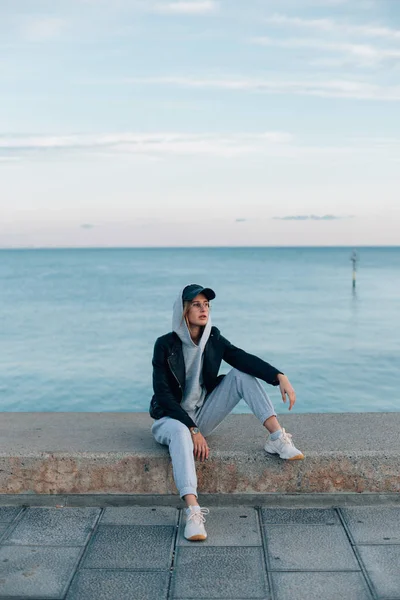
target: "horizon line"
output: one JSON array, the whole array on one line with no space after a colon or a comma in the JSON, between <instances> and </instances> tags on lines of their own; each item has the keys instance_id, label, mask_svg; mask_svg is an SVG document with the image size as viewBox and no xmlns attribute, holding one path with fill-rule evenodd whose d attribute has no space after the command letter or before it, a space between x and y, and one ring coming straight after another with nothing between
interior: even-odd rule
<instances>
[{"instance_id":1,"label":"horizon line","mask_svg":"<svg viewBox=\"0 0 400 600\"><path fill-rule=\"evenodd\" d=\"M279 248L283 249L296 248L384 248L400 248L400 244L396 245L366 245L361 245L242 245L232 246L228 245L224 246L13 246L15 247L0 246L0 251L21 250L149 250L184 249L188 250L195 249L249 249L270 248L274 249Z\"/></svg>"}]
</instances>

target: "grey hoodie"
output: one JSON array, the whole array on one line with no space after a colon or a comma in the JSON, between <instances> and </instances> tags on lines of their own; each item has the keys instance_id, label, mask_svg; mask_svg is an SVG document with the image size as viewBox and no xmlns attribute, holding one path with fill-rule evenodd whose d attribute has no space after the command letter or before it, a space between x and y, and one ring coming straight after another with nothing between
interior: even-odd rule
<instances>
[{"instance_id":1,"label":"grey hoodie","mask_svg":"<svg viewBox=\"0 0 400 600\"><path fill-rule=\"evenodd\" d=\"M195 410L203 405L206 393L202 378L203 358L204 349L210 335L212 325L210 315L204 329L198 345L193 342L183 314L182 288L174 304L173 308L172 329L178 335L182 342L182 347L185 366L185 371L186 381L181 406L189 415L194 421Z\"/></svg>"}]
</instances>

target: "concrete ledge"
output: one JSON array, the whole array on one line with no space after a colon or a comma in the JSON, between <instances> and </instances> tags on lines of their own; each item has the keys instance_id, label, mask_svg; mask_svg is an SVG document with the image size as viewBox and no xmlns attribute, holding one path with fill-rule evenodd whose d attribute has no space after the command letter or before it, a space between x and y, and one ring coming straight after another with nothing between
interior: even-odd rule
<instances>
[{"instance_id":1,"label":"concrete ledge","mask_svg":"<svg viewBox=\"0 0 400 600\"><path fill-rule=\"evenodd\" d=\"M199 492L205 494L294 494L371 493L388 494L400 492L400 413L344 413L336 414L280 415L282 426L293 434L296 444L306 455L305 461L283 461L264 452L265 431L253 415L230 415L208 439L211 452L207 463L197 462ZM155 442L150 431L152 420L147 413L6 413L1 414L0 435L0 494L17 495L43 494L70 495L82 494L155 495L176 494L168 450Z\"/></svg>"},{"instance_id":2,"label":"concrete ledge","mask_svg":"<svg viewBox=\"0 0 400 600\"><path fill-rule=\"evenodd\" d=\"M385 494L364 492L360 493L350 493L336 492L331 494L317 493L310 494L304 493L299 494L255 493L231 493L215 494L199 493L199 501L200 505L216 507L235 506L240 506L284 508L327 508L363 506L369 507L378 506L400 506L400 494L396 493ZM77 494L69 495L47 494L0 494L0 506L47 507L120 507L135 506L139 507L162 506L182 508L183 504L180 497L176 494Z\"/></svg>"}]
</instances>

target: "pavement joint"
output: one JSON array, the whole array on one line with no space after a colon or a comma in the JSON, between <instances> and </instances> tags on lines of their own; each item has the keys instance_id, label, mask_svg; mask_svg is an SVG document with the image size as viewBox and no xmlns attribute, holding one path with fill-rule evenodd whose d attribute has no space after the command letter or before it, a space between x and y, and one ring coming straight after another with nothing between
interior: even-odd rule
<instances>
[{"instance_id":1,"label":"pavement joint","mask_svg":"<svg viewBox=\"0 0 400 600\"><path fill-rule=\"evenodd\" d=\"M183 525L183 510L179 508L178 513L177 523L175 529L173 543L173 548L171 562L169 570L169 574L167 590L167 597L166 595L167 600L170 600L172 592L173 576L178 549L179 547L177 543L178 541L179 530Z\"/></svg>"},{"instance_id":2,"label":"pavement joint","mask_svg":"<svg viewBox=\"0 0 400 600\"><path fill-rule=\"evenodd\" d=\"M340 507L336 507L335 510L338 515L341 522L343 528L348 538L364 578L367 584L369 590L373 599L374 600L378 600L378 595L376 590L362 560L348 524L344 515Z\"/></svg>"},{"instance_id":3,"label":"pavement joint","mask_svg":"<svg viewBox=\"0 0 400 600\"><path fill-rule=\"evenodd\" d=\"M276 600L274 589L274 583L272 577L272 573L270 561L269 557L268 546L265 529L263 525L263 519L261 507L256 507L255 509L257 514L258 522L259 529L261 534L262 545L265 567L266 565L265 573L268 584L269 592L271 600Z\"/></svg>"},{"instance_id":4,"label":"pavement joint","mask_svg":"<svg viewBox=\"0 0 400 600\"><path fill-rule=\"evenodd\" d=\"M83 562L92 539L94 534L98 527L100 521L105 509L101 509L97 517L94 525L91 529L88 537L85 544L82 548L80 555L74 569L64 592L63 598L67 597L68 593L74 579L78 574L80 570L80 566ZM1 597L0 595L0 600L2 600Z\"/></svg>"}]
</instances>

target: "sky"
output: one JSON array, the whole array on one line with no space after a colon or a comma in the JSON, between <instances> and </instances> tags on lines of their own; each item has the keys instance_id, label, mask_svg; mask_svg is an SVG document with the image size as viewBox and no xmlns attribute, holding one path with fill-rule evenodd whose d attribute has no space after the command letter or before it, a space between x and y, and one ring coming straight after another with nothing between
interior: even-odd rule
<instances>
[{"instance_id":1,"label":"sky","mask_svg":"<svg viewBox=\"0 0 400 600\"><path fill-rule=\"evenodd\" d=\"M400 245L400 1L394 0L133 0L0 0L0 247L231 246Z\"/></svg>"}]
</instances>

